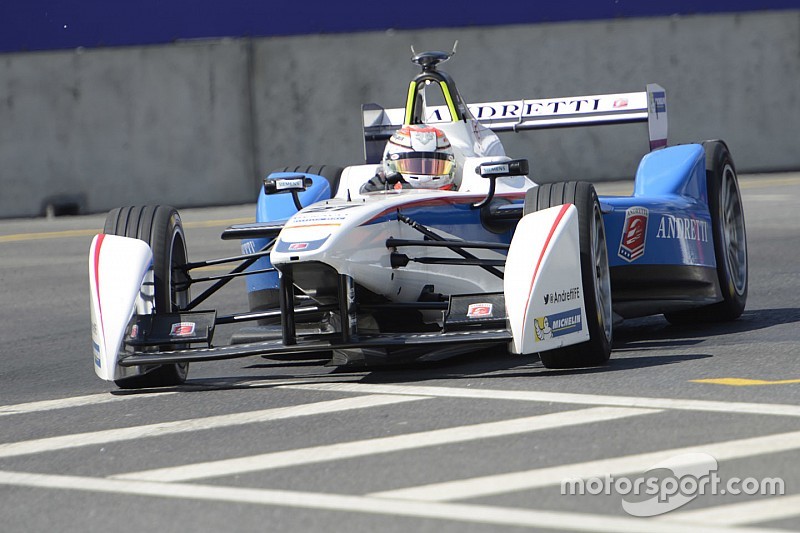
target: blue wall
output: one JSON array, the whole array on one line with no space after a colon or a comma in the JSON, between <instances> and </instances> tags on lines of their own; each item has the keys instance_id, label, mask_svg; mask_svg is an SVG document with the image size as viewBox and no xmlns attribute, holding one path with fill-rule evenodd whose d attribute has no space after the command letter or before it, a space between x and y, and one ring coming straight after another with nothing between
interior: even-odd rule
<instances>
[{"instance_id":1,"label":"blue wall","mask_svg":"<svg viewBox=\"0 0 800 533\"><path fill-rule=\"evenodd\" d=\"M104 0L0 0L0 52L164 43L180 39L332 33L390 29L409 29L516 24L706 13L738 12L777 9L800 9L800 0L673 0L660 2L648 0L562 0L558 2L536 2L529 0L495 0L488 10L486 0L422 3L373 0Z\"/></svg>"}]
</instances>

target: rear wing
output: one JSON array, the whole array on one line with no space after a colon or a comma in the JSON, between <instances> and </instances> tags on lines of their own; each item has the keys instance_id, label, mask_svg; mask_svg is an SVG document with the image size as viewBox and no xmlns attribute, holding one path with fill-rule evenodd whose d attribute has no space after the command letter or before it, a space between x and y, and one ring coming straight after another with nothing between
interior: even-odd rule
<instances>
[{"instance_id":1,"label":"rear wing","mask_svg":"<svg viewBox=\"0 0 800 533\"><path fill-rule=\"evenodd\" d=\"M668 129L666 95L665 89L656 84L648 84L644 92L596 95L550 99L524 100L468 104L469 111L478 122L496 132L515 132L527 130L647 122L651 151L666 146ZM362 110L365 156L367 163L377 163L381 160L385 141L403 124L405 111L401 108L385 109L376 104L364 104ZM450 116L446 106L434 106L427 109L426 124L433 124L450 121Z\"/></svg>"}]
</instances>

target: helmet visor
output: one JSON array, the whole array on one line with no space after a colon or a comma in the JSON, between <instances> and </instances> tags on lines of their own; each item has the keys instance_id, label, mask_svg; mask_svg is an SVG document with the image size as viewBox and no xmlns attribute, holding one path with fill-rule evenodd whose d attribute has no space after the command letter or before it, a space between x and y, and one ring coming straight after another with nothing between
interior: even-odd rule
<instances>
[{"instance_id":1,"label":"helmet visor","mask_svg":"<svg viewBox=\"0 0 800 533\"><path fill-rule=\"evenodd\" d=\"M452 155L436 152L408 152L391 154L387 162L389 169L401 174L438 176L451 174L453 170L453 159Z\"/></svg>"}]
</instances>

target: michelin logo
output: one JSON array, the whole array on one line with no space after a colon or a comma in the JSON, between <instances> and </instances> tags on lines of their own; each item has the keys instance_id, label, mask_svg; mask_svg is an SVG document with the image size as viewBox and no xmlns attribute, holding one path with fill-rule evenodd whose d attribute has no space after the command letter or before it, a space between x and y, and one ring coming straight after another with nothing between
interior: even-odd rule
<instances>
[{"instance_id":1,"label":"michelin logo","mask_svg":"<svg viewBox=\"0 0 800 533\"><path fill-rule=\"evenodd\" d=\"M580 308L537 318L534 321L536 340L541 341L581 331L582 329L581 309Z\"/></svg>"}]
</instances>

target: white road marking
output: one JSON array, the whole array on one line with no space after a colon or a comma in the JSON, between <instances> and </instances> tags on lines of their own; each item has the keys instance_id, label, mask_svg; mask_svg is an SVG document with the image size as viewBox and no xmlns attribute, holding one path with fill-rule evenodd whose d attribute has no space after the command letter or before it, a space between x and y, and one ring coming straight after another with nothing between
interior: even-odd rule
<instances>
[{"instance_id":1,"label":"white road marking","mask_svg":"<svg viewBox=\"0 0 800 533\"><path fill-rule=\"evenodd\" d=\"M13 404L0 406L0 416L30 413L102 404L134 399L142 399L160 397L177 393L174 391L164 392L142 393L123 395L113 395L108 393L104 393L58 399L41 401L19 404Z\"/></svg>"},{"instance_id":2,"label":"white road marking","mask_svg":"<svg viewBox=\"0 0 800 533\"><path fill-rule=\"evenodd\" d=\"M687 528L687 524L583 513L573 513L446 503L397 501L368 497L294 491L224 487L223 486L107 479L73 476L50 475L0 471L0 484L5 485L135 495L166 498L276 506L333 511L402 516L498 525L525 526L540 529L625 533L639 533L643 530L653 533L683 533ZM690 529L696 533L750 533L771 530L692 524Z\"/></svg>"},{"instance_id":3,"label":"white road marking","mask_svg":"<svg viewBox=\"0 0 800 533\"><path fill-rule=\"evenodd\" d=\"M408 396L407 398L385 395L369 395L350 398L240 413L235 413L202 418L183 420L54 437L18 442L0 444L0 458L40 453L79 447L196 431L299 417L388 405L424 399L424 397Z\"/></svg>"},{"instance_id":4,"label":"white road marking","mask_svg":"<svg viewBox=\"0 0 800 533\"><path fill-rule=\"evenodd\" d=\"M659 517L659 520L674 522L681 522L704 523L715 525L740 525L779 520L790 518L800 515L800 494L794 495L776 496L765 498L761 498L740 503L728 504L688 511L672 513Z\"/></svg>"},{"instance_id":5,"label":"white road marking","mask_svg":"<svg viewBox=\"0 0 800 533\"><path fill-rule=\"evenodd\" d=\"M600 405L657 409L669 409L746 414L777 415L800 417L800 406L785 404L749 403L682 399L598 395L533 391L522 391L421 386L386 385L353 383L288 385L280 388L322 391L379 394L414 395L438 397L544 402L585 405Z\"/></svg>"},{"instance_id":6,"label":"white road marking","mask_svg":"<svg viewBox=\"0 0 800 533\"><path fill-rule=\"evenodd\" d=\"M618 419L660 412L655 410L598 407L586 409L553 413L509 420L454 427L381 438L377 438L304 448L225 460L207 462L110 476L115 479L131 479L167 482L184 481L223 476L372 455L475 440L513 435L543 430Z\"/></svg>"},{"instance_id":7,"label":"white road marking","mask_svg":"<svg viewBox=\"0 0 800 533\"><path fill-rule=\"evenodd\" d=\"M655 464L681 454L696 453L709 454L721 461L800 449L800 431L787 433L670 449L632 455L502 474L484 476L375 493L370 496L425 501L447 501L473 498L557 485L567 479L626 475L631 474L643 474Z\"/></svg>"}]
</instances>

